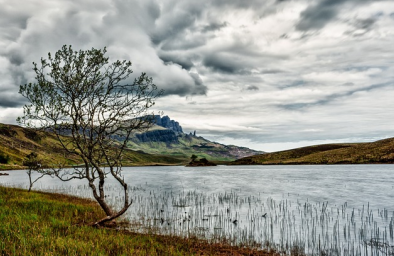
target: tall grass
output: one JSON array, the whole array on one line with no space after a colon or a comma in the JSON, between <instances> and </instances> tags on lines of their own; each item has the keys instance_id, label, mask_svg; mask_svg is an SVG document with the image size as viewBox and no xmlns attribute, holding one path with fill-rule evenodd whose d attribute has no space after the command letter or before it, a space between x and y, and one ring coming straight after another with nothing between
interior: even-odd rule
<instances>
[{"instance_id":1,"label":"tall grass","mask_svg":"<svg viewBox=\"0 0 394 256\"><path fill-rule=\"evenodd\" d=\"M0 255L268 255L266 252L231 246L227 244L214 244L205 242L193 237L186 239L173 236L165 236L135 233L125 230L103 228L99 229L87 225L102 217L102 213L96 202L71 196L38 192L28 193L24 190L0 186Z\"/></svg>"},{"instance_id":2,"label":"tall grass","mask_svg":"<svg viewBox=\"0 0 394 256\"><path fill-rule=\"evenodd\" d=\"M186 238L196 237L214 243L225 242L235 246L246 246L252 248L263 248L285 254L297 255L301 254L322 255L394 255L394 213L386 209L373 209L367 204L360 209L349 208L347 204L339 205L332 205L328 202L315 203L301 200L293 201L287 199L275 200L264 195L246 196L239 196L236 191L209 194L197 191L186 191L150 190L146 187L130 187L130 191L133 196L133 204L124 217L131 223L129 230L143 234L152 234L178 236ZM73 186L51 187L49 190L86 197L92 197L88 186ZM122 192L115 187L109 185L106 189L110 196L108 199L115 208L122 200Z\"/></svg>"},{"instance_id":3,"label":"tall grass","mask_svg":"<svg viewBox=\"0 0 394 256\"><path fill-rule=\"evenodd\" d=\"M327 202L317 203L283 200L277 201L259 196L239 197L236 192L213 194L205 194L194 191L175 193L171 192L157 193L150 191L148 195L141 195L134 197L136 203L127 216L137 225L131 228L142 233L146 227L162 234L174 234L187 237L193 235L213 241L227 240L236 245L245 245L254 247L258 245L270 249L288 254L306 253L316 255L394 255L393 225L394 214L386 209L370 209L369 204L361 209L349 209L346 203L339 206L331 205Z\"/></svg>"}]
</instances>

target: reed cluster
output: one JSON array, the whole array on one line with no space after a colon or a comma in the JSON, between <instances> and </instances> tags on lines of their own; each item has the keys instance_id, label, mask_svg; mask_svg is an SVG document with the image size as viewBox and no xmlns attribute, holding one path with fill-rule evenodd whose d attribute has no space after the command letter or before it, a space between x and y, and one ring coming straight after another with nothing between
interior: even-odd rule
<instances>
[{"instance_id":1,"label":"reed cluster","mask_svg":"<svg viewBox=\"0 0 394 256\"><path fill-rule=\"evenodd\" d=\"M210 243L219 243L223 242L235 246L262 249L283 254L294 255L310 254L315 255L394 255L394 213L386 209L371 209L368 203L360 209L350 208L347 203L340 205L332 205L328 202L292 201L288 199L277 200L261 195L242 196L236 191L207 194L197 190L189 191L173 191L166 189L150 189L148 185L129 188L132 195L133 204L125 215L130 224L129 230L142 234L166 235L179 237L204 239ZM89 198L91 192L87 186L55 186L45 189ZM108 200L115 208L122 200L122 191L110 185L106 188L109 195Z\"/></svg>"},{"instance_id":2,"label":"reed cluster","mask_svg":"<svg viewBox=\"0 0 394 256\"><path fill-rule=\"evenodd\" d=\"M102 216L101 210L95 201L62 194L38 192L34 191L29 193L25 190L0 186L0 255L137 255L259 255L272 256L277 254L264 251L232 246L227 243L209 243L195 237L183 238L177 236L134 233L124 229L102 228L96 228L89 225Z\"/></svg>"}]
</instances>

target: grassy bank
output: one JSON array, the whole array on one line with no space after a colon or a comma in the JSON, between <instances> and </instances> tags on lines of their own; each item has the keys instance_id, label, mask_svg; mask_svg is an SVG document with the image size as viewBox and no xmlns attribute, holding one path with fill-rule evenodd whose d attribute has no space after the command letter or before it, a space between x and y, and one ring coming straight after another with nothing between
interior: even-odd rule
<instances>
[{"instance_id":1,"label":"grassy bank","mask_svg":"<svg viewBox=\"0 0 394 256\"><path fill-rule=\"evenodd\" d=\"M221 162L232 161L240 157L259 152L247 148L223 145L215 142L211 142L201 137L192 136L184 134L177 137L178 142L174 143L156 142L150 142L142 143L135 139L128 142L128 149L124 153L122 166L141 166L164 165L186 165L190 160L190 155L195 154L200 158L206 158L211 161L217 161ZM63 148L53 133L32 129L24 128L19 126L0 123L0 170L6 170L25 169L23 162L28 154L33 152L37 153L43 166L52 166L60 163L69 166L78 165L82 163L79 157L68 154ZM67 140L67 136L62 139Z\"/></svg>"},{"instance_id":2,"label":"grassy bank","mask_svg":"<svg viewBox=\"0 0 394 256\"><path fill-rule=\"evenodd\" d=\"M22 164L28 154L32 152L37 153L42 162L42 166L52 166L59 163L69 166L81 164L81 159L66 152L56 138L54 134L37 130L24 128L18 126L2 124L0 122L0 170L8 170L23 169L27 168ZM130 150L126 150L124 156L123 166L159 165L183 165L187 163L188 159L182 159L170 156L162 155L154 155Z\"/></svg>"},{"instance_id":3,"label":"grassy bank","mask_svg":"<svg viewBox=\"0 0 394 256\"><path fill-rule=\"evenodd\" d=\"M112 228L95 228L88 225L102 216L101 210L95 202L75 197L58 194L35 192L28 193L24 190L2 187L0 185L0 255L7 255L274 255L276 254L246 248L231 246L225 243L217 244L212 244L193 238L186 239L177 237L146 234L138 234Z\"/></svg>"},{"instance_id":4,"label":"grassy bank","mask_svg":"<svg viewBox=\"0 0 394 256\"><path fill-rule=\"evenodd\" d=\"M233 165L264 165L287 164L293 165L300 164L394 164L394 138L390 138L388 139L380 140L375 142L363 143L331 144L318 145L299 148L277 152L270 153L252 156L240 159L230 163Z\"/></svg>"}]
</instances>

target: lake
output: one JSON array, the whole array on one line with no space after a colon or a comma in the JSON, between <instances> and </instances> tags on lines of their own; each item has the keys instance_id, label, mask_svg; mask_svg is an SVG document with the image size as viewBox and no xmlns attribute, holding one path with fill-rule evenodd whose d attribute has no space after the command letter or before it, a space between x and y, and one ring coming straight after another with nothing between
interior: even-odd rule
<instances>
[{"instance_id":1,"label":"lake","mask_svg":"<svg viewBox=\"0 0 394 256\"><path fill-rule=\"evenodd\" d=\"M330 255L383 255L394 253L393 215L394 211L394 165L328 165L284 166L228 166L206 167L125 167L123 173L132 190L133 204L127 212L127 216L133 224L133 229L142 232L148 230L163 234L196 235L208 239L226 238L235 243L251 244L255 242L288 252L295 246L311 254L322 251ZM38 182L32 189L62 192L87 197L92 197L85 181L64 182L47 177ZM25 171L9 171L10 176L0 176L0 183L11 186L27 187L28 179ZM113 180L109 179L107 186L112 204L117 205L123 196L114 184Z\"/></svg>"}]
</instances>

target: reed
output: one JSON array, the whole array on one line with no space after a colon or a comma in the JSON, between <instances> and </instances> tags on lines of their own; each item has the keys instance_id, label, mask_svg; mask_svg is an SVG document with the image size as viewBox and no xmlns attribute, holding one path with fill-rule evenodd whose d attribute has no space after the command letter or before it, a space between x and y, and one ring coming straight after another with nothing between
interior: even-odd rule
<instances>
[{"instance_id":1,"label":"reed","mask_svg":"<svg viewBox=\"0 0 394 256\"><path fill-rule=\"evenodd\" d=\"M215 244L200 240L195 237L185 238L174 236L163 236L152 234L144 234L132 232L122 229L104 228L95 228L89 225L103 214L96 202L62 194L35 192L29 193L25 190L0 186L0 255L125 255L238 255L275 255L274 253L268 254L262 250L257 251L242 247L235 247L225 243Z\"/></svg>"},{"instance_id":2,"label":"reed","mask_svg":"<svg viewBox=\"0 0 394 256\"><path fill-rule=\"evenodd\" d=\"M197 190L187 191L174 191L163 189L149 189L149 185L129 188L132 195L133 204L128 211L125 216L131 224L128 230L144 234L167 235L188 238L196 237L200 239L204 239L211 243L225 242L235 246L246 246L250 248L266 249L288 255L394 255L394 213L386 209L371 209L368 203L359 209L350 208L347 203L340 205L332 205L328 202L310 202L300 199L293 201L287 199L277 200L261 195L240 196L236 190L225 192L207 194ZM86 186L55 186L40 189L53 192L64 193L90 198L90 189ZM106 199L115 207L119 207L122 200L122 191L109 185L106 189L111 196Z\"/></svg>"}]
</instances>

